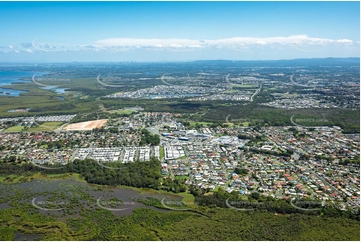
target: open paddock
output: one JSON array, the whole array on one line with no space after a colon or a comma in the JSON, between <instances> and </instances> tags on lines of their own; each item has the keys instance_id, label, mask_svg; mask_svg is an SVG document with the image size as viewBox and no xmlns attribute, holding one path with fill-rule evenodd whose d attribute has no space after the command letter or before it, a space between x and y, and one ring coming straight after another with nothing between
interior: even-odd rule
<instances>
[{"instance_id":1,"label":"open paddock","mask_svg":"<svg viewBox=\"0 0 361 242\"><path fill-rule=\"evenodd\" d=\"M48 131L52 131L61 126L63 122L44 122L44 123L36 127L29 128L27 131L28 132L33 132Z\"/></svg>"}]
</instances>

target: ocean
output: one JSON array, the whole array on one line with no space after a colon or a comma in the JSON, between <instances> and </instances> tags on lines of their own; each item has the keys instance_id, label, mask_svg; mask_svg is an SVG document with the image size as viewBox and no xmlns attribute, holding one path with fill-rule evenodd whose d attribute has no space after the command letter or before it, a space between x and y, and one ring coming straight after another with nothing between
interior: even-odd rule
<instances>
[{"instance_id":1,"label":"ocean","mask_svg":"<svg viewBox=\"0 0 361 242\"><path fill-rule=\"evenodd\" d=\"M16 90L9 88L2 88L2 86L7 85L11 85L11 83L16 82L31 82L29 81L24 81L19 79L22 78L30 78L35 74L37 74L37 78L38 77L46 73L38 72L33 72L13 71L1 71L0 69L0 96L19 96L19 94L25 92L25 91L20 90Z\"/></svg>"}]
</instances>

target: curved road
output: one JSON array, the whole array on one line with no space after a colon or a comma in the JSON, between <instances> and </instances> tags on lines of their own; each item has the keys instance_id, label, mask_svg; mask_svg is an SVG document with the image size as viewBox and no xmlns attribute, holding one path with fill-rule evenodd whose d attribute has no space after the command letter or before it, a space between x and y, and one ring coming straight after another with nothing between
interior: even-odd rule
<instances>
[{"instance_id":1,"label":"curved road","mask_svg":"<svg viewBox=\"0 0 361 242\"><path fill-rule=\"evenodd\" d=\"M226 118L226 123L229 123L229 119L228 121L229 116L231 116L231 114L229 114Z\"/></svg>"},{"instance_id":2,"label":"curved road","mask_svg":"<svg viewBox=\"0 0 361 242\"><path fill-rule=\"evenodd\" d=\"M167 85L173 86L174 85L169 83L165 81L164 80L164 76L167 74L165 74L161 77L161 81Z\"/></svg>"},{"instance_id":3,"label":"curved road","mask_svg":"<svg viewBox=\"0 0 361 242\"><path fill-rule=\"evenodd\" d=\"M229 74L227 75L226 76L226 82L230 84L228 89L227 89L224 91L222 92L227 92L231 90L235 84L234 84L231 82L230 82L228 78L229 78L230 74Z\"/></svg>"},{"instance_id":4,"label":"curved road","mask_svg":"<svg viewBox=\"0 0 361 242\"><path fill-rule=\"evenodd\" d=\"M104 86L109 87L124 87L124 85L110 85L105 83L101 81L100 80L99 78L101 74L100 73L97 77L97 79L98 83Z\"/></svg>"},{"instance_id":5,"label":"curved road","mask_svg":"<svg viewBox=\"0 0 361 242\"><path fill-rule=\"evenodd\" d=\"M300 84L296 83L293 79L294 74L293 73L290 77L290 80L293 85L304 87L307 87L307 85Z\"/></svg>"}]
</instances>

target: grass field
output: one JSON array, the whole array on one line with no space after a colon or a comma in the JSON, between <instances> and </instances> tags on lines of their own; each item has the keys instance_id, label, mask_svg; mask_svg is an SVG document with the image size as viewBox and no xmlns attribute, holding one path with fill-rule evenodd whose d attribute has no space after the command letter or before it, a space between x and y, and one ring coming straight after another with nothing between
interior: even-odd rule
<instances>
[{"instance_id":1,"label":"grass field","mask_svg":"<svg viewBox=\"0 0 361 242\"><path fill-rule=\"evenodd\" d=\"M134 110L126 109L119 109L121 110L117 109L119 110L110 110L106 112L113 114L115 113L121 115L126 115L131 114L135 112Z\"/></svg>"},{"instance_id":2,"label":"grass field","mask_svg":"<svg viewBox=\"0 0 361 242\"><path fill-rule=\"evenodd\" d=\"M183 180L184 179L189 179L189 176L175 176L175 179Z\"/></svg>"},{"instance_id":3,"label":"grass field","mask_svg":"<svg viewBox=\"0 0 361 242\"><path fill-rule=\"evenodd\" d=\"M159 154L160 156L160 160L162 160L164 158L165 154L164 147L162 146L160 146L160 150Z\"/></svg>"},{"instance_id":4,"label":"grass field","mask_svg":"<svg viewBox=\"0 0 361 242\"><path fill-rule=\"evenodd\" d=\"M14 126L9 128L3 131L7 132L20 132L25 128L22 126Z\"/></svg>"},{"instance_id":5,"label":"grass field","mask_svg":"<svg viewBox=\"0 0 361 242\"><path fill-rule=\"evenodd\" d=\"M228 123L223 123L224 125L228 125L228 127L232 128L236 125L234 123L230 122Z\"/></svg>"},{"instance_id":6,"label":"grass field","mask_svg":"<svg viewBox=\"0 0 361 242\"><path fill-rule=\"evenodd\" d=\"M190 121L190 125L191 127L195 127L197 123L198 124L200 125L207 126L209 124L210 125L214 123L210 122L198 122Z\"/></svg>"},{"instance_id":7,"label":"grass field","mask_svg":"<svg viewBox=\"0 0 361 242\"><path fill-rule=\"evenodd\" d=\"M135 111L128 109L124 109L126 110L118 110L117 113L120 114L130 114L134 112Z\"/></svg>"},{"instance_id":8,"label":"grass field","mask_svg":"<svg viewBox=\"0 0 361 242\"><path fill-rule=\"evenodd\" d=\"M52 131L56 129L58 127L62 125L62 122L44 122L44 123L37 127L34 127L27 130L27 132L31 132L48 131Z\"/></svg>"}]
</instances>

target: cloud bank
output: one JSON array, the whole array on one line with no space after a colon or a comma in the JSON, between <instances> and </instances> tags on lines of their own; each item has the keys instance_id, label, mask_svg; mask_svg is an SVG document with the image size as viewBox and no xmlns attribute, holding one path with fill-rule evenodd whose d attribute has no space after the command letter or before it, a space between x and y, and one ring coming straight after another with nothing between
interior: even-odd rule
<instances>
[{"instance_id":1,"label":"cloud bank","mask_svg":"<svg viewBox=\"0 0 361 242\"><path fill-rule=\"evenodd\" d=\"M256 46L291 46L295 45L308 46L323 46L331 44L352 44L354 41L347 39L339 39L337 40L321 38L311 38L306 35L293 35L295 36L283 37L268 37L264 38L250 37L238 37L222 39L208 40L175 39L143 39L121 38L115 38L98 40L92 46L98 49L117 48L115 47L128 48L141 48L164 49L199 49L212 48L223 49L248 48Z\"/></svg>"},{"instance_id":2,"label":"cloud bank","mask_svg":"<svg viewBox=\"0 0 361 242\"><path fill-rule=\"evenodd\" d=\"M261 59L268 56L264 55L272 51L273 54L278 52L287 53L316 52L322 55L328 56L339 55L339 53L350 53L355 56L359 55L360 47L359 40L355 41L348 39L334 39L311 37L304 35L294 35L285 37L284 36L272 37L240 37L213 39L204 39L200 40L181 38L169 38L165 39L157 38L109 38L96 40L92 43L85 43L76 45L69 43L51 43L34 40L30 42L25 42L17 44L10 43L6 46L0 46L0 53L8 53L30 55L42 54L43 55L49 55L46 53L71 53L75 54L80 53L93 53L102 54L121 53L125 54L140 53L151 51L161 54L170 52L179 53L206 53L215 58L219 55L223 57L228 53L236 52L253 53L259 55Z\"/></svg>"}]
</instances>

